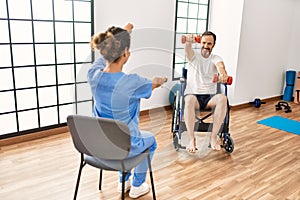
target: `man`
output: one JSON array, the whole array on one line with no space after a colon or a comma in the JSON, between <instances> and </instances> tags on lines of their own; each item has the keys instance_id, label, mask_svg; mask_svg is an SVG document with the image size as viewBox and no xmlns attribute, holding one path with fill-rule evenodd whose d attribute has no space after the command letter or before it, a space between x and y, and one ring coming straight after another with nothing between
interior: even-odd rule
<instances>
[{"instance_id":1,"label":"man","mask_svg":"<svg viewBox=\"0 0 300 200\"><path fill-rule=\"evenodd\" d=\"M187 72L187 82L184 97L185 102L184 115L186 125L189 138L189 143L186 150L191 153L195 153L196 149L196 140L194 130L196 110L202 109L213 108L214 110L212 133L210 139L210 145L213 150L220 150L221 147L218 141L218 137L217 135L225 118L227 110L227 97L223 94L216 94L217 90L217 84L214 78L218 73L218 82L226 83L228 78L222 58L211 53L216 43L216 35L208 30L202 34L200 45L200 52L197 52L192 49L192 45L195 41L195 36L191 35L187 35L185 49L186 57L188 61Z\"/></svg>"}]
</instances>

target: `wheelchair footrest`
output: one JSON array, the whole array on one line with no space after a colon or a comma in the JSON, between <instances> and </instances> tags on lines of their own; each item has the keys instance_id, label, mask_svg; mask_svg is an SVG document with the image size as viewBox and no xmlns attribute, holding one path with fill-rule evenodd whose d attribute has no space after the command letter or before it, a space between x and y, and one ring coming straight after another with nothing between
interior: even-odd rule
<instances>
[{"instance_id":1,"label":"wheelchair footrest","mask_svg":"<svg viewBox=\"0 0 300 200\"><path fill-rule=\"evenodd\" d=\"M211 132L212 130L213 124L211 123L195 123L195 127L194 130L200 132Z\"/></svg>"},{"instance_id":2,"label":"wheelchair footrest","mask_svg":"<svg viewBox=\"0 0 300 200\"><path fill-rule=\"evenodd\" d=\"M199 132L211 132L213 127L213 123L209 123L201 122L202 123L196 122L194 127L194 131ZM179 128L179 132L183 132L187 130L186 125L184 122L181 122ZM228 124L223 124L223 128L221 132L228 132Z\"/></svg>"},{"instance_id":3,"label":"wheelchair footrest","mask_svg":"<svg viewBox=\"0 0 300 200\"><path fill-rule=\"evenodd\" d=\"M195 123L194 130L194 131L203 132L211 132L212 128L212 125L214 124L210 123ZM180 125L179 130L182 132L187 130L186 125L184 122L181 122Z\"/></svg>"}]
</instances>

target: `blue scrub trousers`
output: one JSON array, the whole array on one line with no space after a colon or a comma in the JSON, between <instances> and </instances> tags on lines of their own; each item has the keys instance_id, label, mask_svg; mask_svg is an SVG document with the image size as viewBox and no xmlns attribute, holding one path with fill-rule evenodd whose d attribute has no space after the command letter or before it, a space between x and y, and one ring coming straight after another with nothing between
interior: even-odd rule
<instances>
[{"instance_id":1,"label":"blue scrub trousers","mask_svg":"<svg viewBox=\"0 0 300 200\"><path fill-rule=\"evenodd\" d=\"M152 160L153 156L154 153L157 147L156 141L154 135L150 132L145 131L141 131L144 143L142 147L138 149L137 148L134 152L132 151L131 151L128 157L131 157L135 155L139 154L143 152L148 148L150 147L150 160ZM132 182L132 186L137 187L138 187L143 183L145 182L146 176L147 171L149 167L148 166L148 162L146 157L141 163L134 168L134 172ZM127 181L131 175L131 173L128 173L125 178L125 181ZM119 179L121 183L122 181L122 174L123 173L119 172Z\"/></svg>"}]
</instances>

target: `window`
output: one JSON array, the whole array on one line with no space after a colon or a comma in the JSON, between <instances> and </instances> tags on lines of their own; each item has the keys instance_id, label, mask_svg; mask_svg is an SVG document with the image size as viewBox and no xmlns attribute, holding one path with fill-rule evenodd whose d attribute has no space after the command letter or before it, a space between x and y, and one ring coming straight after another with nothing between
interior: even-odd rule
<instances>
[{"instance_id":1,"label":"window","mask_svg":"<svg viewBox=\"0 0 300 200\"><path fill-rule=\"evenodd\" d=\"M94 24L93 17L93 0L0 0L0 27L1 31L0 44L0 52L1 56L0 65L0 118L1 124L0 139L41 130L62 126L66 124L66 117L70 114L78 113L88 115L92 115L92 96L89 91L86 76L86 71L92 62L94 58L89 45L90 39L94 32L93 28Z\"/></svg>"},{"instance_id":2,"label":"window","mask_svg":"<svg viewBox=\"0 0 300 200\"><path fill-rule=\"evenodd\" d=\"M173 80L178 79L182 74L182 69L187 62L185 57L184 46L181 42L181 36L185 34L200 34L207 30L208 24L209 8L210 0L177 0L176 10L175 31L174 55L173 60ZM194 48L200 48L196 43Z\"/></svg>"}]
</instances>

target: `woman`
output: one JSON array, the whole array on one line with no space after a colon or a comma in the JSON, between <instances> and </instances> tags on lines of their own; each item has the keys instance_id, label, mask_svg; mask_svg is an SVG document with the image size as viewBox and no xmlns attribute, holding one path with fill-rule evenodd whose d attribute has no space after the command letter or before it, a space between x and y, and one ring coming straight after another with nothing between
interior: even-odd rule
<instances>
[{"instance_id":1,"label":"woman","mask_svg":"<svg viewBox=\"0 0 300 200\"><path fill-rule=\"evenodd\" d=\"M135 74L127 74L122 71L124 65L130 57L130 32L133 26L130 24L123 28L116 27L110 27L105 32L94 35L90 43L93 50L97 48L103 58L100 57L92 66L88 73L88 79L92 92L94 100L94 115L99 117L112 118L124 122L129 126L131 134L131 147L129 157L142 153L146 149L150 147L150 155L152 159L156 146L155 136L151 132L139 131L140 98L148 98L152 95L152 90L160 86L168 79L156 77L152 81ZM137 198L145 194L149 191L149 185L145 182L146 174L148 167L146 158L142 163L135 168L131 184L130 178L131 174L129 172L125 178L125 192L130 189L129 196L132 198ZM121 186L122 174L119 173L120 178L117 191L121 192ZM101 61L104 57L107 66L103 69L103 65Z\"/></svg>"}]
</instances>

